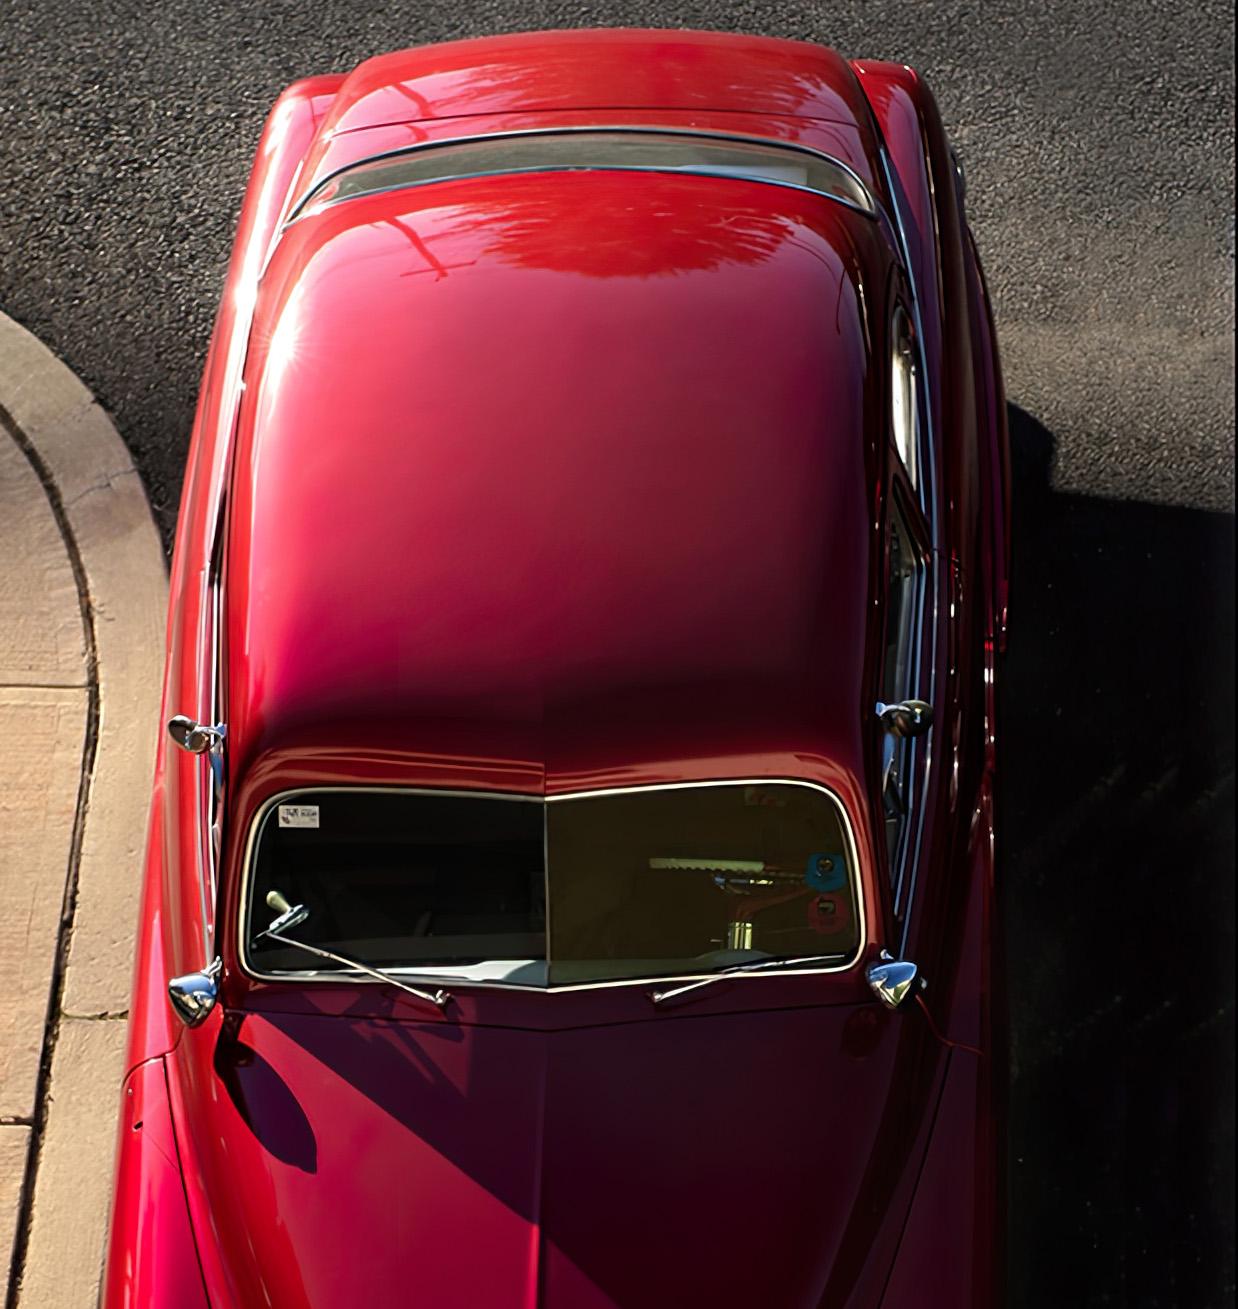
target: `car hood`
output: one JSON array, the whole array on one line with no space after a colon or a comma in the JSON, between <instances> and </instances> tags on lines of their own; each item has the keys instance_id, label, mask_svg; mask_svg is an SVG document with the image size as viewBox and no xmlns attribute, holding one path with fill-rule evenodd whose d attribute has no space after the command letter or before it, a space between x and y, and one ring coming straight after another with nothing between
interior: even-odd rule
<instances>
[{"instance_id":1,"label":"car hood","mask_svg":"<svg viewBox=\"0 0 1238 1309\"><path fill-rule=\"evenodd\" d=\"M868 1304L857 1288L898 1223L899 1195L931 1080L914 1072L934 1062L908 1048L905 1021L868 1005L708 1015L551 1032L279 1014L233 1018L194 1055L186 1042L171 1058L188 1191L212 1303L296 1309L346 1305L506 1309L624 1306Z\"/></svg>"}]
</instances>

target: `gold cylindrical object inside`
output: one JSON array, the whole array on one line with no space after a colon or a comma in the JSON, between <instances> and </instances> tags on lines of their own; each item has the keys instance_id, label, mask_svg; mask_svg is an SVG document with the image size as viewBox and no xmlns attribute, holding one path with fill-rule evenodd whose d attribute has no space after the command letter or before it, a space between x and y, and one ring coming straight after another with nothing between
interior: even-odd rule
<instances>
[{"instance_id":1,"label":"gold cylindrical object inside","mask_svg":"<svg viewBox=\"0 0 1238 1309\"><path fill-rule=\"evenodd\" d=\"M748 950L753 948L753 939L754 935L753 924L750 920L742 920L729 923L727 929L727 948L737 950Z\"/></svg>"}]
</instances>

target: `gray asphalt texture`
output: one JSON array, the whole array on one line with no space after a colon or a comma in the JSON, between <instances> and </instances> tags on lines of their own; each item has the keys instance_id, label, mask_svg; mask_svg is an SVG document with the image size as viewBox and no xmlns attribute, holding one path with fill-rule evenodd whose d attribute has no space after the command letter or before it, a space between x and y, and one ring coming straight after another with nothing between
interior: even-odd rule
<instances>
[{"instance_id":1,"label":"gray asphalt texture","mask_svg":"<svg viewBox=\"0 0 1238 1309\"><path fill-rule=\"evenodd\" d=\"M197 385L253 146L269 104L287 82L404 45L526 28L633 25L702 27L782 35L832 44L845 54L911 62L930 80L968 172L968 207L995 301L1017 455L1015 627L1005 693L1003 876L1011 993L1010 1306L1219 1306L1233 1303L1233 543L1234 75L1232 6L1210 0L1187 9L1163 0L1030 6L1019 3L615 3L267 3L215 0L158 4L7 1L1 13L0 305L61 354L101 399L136 455L167 540L171 537Z\"/></svg>"},{"instance_id":2,"label":"gray asphalt texture","mask_svg":"<svg viewBox=\"0 0 1238 1309\"><path fill-rule=\"evenodd\" d=\"M106 405L137 456L166 534L172 527L195 391L251 154L265 112L284 85L298 76L350 68L363 57L404 45L523 28L596 25L698 26L782 35L833 44L845 54L905 60L929 78L969 174L970 215L991 281L1011 398L1055 434L1054 486L1099 495L1224 510L1233 496L1233 9L1215 0L1184 10L1166 0L1029 6L1014 0L941 4L613 3L602 8L570 3L257 3L252 0L186 0L163 4L6 1L0 26L5 130L0 154L0 305L64 357Z\"/></svg>"}]
</instances>

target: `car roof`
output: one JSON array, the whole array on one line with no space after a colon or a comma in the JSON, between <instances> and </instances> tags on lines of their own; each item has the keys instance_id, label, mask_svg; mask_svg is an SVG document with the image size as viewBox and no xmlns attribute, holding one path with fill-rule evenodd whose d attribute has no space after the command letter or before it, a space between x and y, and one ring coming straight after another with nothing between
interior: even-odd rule
<instances>
[{"instance_id":1,"label":"car roof","mask_svg":"<svg viewBox=\"0 0 1238 1309\"><path fill-rule=\"evenodd\" d=\"M806 760L798 773L863 772L862 712L876 472L884 421L884 377L870 335L873 298L883 307L891 254L875 222L823 197L742 179L601 172L474 178L367 196L329 207L285 231L262 282L252 331L229 511L227 648L230 761L240 773L291 749L322 759L358 751L506 770L523 789L576 790L659 768L667 775L751 775L761 759Z\"/></svg>"},{"instance_id":2,"label":"car roof","mask_svg":"<svg viewBox=\"0 0 1238 1309\"><path fill-rule=\"evenodd\" d=\"M851 68L834 50L814 43L722 32L661 29L587 28L514 33L426 45L379 55L360 64L345 79L323 122L324 135L339 135L394 123L515 112L553 112L592 108L753 112L868 125L872 118Z\"/></svg>"}]
</instances>

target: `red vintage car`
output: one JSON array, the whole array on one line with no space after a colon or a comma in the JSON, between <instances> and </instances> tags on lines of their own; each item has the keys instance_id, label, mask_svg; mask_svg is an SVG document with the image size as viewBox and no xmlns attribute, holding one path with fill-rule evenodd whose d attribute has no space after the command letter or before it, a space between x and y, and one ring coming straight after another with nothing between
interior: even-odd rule
<instances>
[{"instance_id":1,"label":"red vintage car","mask_svg":"<svg viewBox=\"0 0 1238 1309\"><path fill-rule=\"evenodd\" d=\"M579 31L510 36L407 50L291 86L272 109L257 153L195 419L172 575L163 743L155 782L104 1304L152 1309L598 1309L990 1307L1000 1298L1002 1028L993 902L994 674L1005 637L1008 514L1004 404L989 305L963 206L963 181L929 92L911 69L788 41L672 31Z\"/></svg>"}]
</instances>

